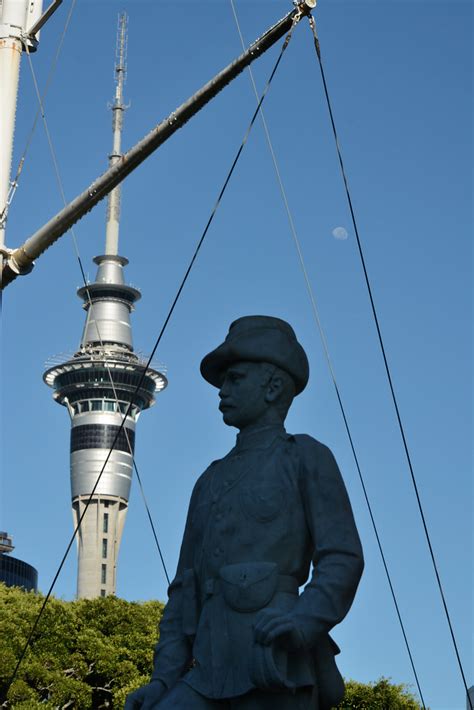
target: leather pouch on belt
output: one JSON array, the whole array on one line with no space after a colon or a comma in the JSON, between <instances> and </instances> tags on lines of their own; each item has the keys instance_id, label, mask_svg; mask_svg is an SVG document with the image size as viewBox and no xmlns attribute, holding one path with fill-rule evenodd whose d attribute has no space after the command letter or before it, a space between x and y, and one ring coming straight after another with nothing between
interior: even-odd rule
<instances>
[{"instance_id":1,"label":"leather pouch on belt","mask_svg":"<svg viewBox=\"0 0 474 710\"><path fill-rule=\"evenodd\" d=\"M278 569L276 563L264 562L250 562L230 565L221 568L219 572L222 594L228 606L239 612L251 612L259 610L268 604L274 596L277 587L278 577Z\"/></svg>"}]
</instances>

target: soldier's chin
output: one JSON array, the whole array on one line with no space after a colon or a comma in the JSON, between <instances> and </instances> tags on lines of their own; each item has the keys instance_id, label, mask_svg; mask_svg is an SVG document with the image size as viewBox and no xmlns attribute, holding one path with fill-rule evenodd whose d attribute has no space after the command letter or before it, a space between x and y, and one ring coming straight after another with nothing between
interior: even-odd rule
<instances>
[{"instance_id":1,"label":"soldier's chin","mask_svg":"<svg viewBox=\"0 0 474 710\"><path fill-rule=\"evenodd\" d=\"M231 426L237 427L239 426L238 421L238 417L237 417L235 412L234 412L230 409L223 411L222 414L223 420L226 425Z\"/></svg>"}]
</instances>

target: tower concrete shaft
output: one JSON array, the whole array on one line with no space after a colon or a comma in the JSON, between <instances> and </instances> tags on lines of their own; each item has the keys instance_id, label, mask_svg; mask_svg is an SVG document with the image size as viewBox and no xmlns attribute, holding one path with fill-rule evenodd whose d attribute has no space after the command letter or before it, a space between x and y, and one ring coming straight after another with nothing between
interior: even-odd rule
<instances>
[{"instance_id":1,"label":"tower concrete shaft","mask_svg":"<svg viewBox=\"0 0 474 710\"><path fill-rule=\"evenodd\" d=\"M83 301L86 317L79 350L69 359L56 362L45 371L44 381L54 389L53 398L68 409L71 420L70 459L71 495L74 526L80 525L77 536L78 556L77 597L91 598L115 593L117 561L128 505L133 469L136 424L140 413L154 403L156 393L166 387L166 377L155 367L146 367L146 360L134 353L130 316L141 292L126 284L123 271L129 261L115 253L106 239L106 254L93 259L98 267L95 281L78 289L78 295ZM124 68L124 55L126 18L122 15L119 22L118 63ZM115 252L118 245L118 211L116 226L111 219L109 202L106 230L112 230ZM116 101L121 102L123 82L119 80ZM114 120L114 148L117 145Z\"/></svg>"},{"instance_id":2,"label":"tower concrete shaft","mask_svg":"<svg viewBox=\"0 0 474 710\"><path fill-rule=\"evenodd\" d=\"M123 268L129 262L121 256L104 255L94 259L98 267L96 280L79 289L78 294L83 300L87 314L79 351L68 360L55 364L46 371L43 379L54 389L53 398L68 409L71 418L70 461L71 494L74 526L86 509L77 537L78 559L77 596L91 598L115 593L117 560L127 511L132 477L136 425L140 412L154 404L156 394L167 385L166 377L154 367L145 370L146 362L133 351L130 317L134 302L141 296L138 291L124 283Z\"/></svg>"}]
</instances>

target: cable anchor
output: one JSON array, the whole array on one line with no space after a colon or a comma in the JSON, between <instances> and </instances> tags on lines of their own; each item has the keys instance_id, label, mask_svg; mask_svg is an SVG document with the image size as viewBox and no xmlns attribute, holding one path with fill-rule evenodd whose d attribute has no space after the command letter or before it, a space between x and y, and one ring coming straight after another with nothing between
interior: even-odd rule
<instances>
[{"instance_id":1,"label":"cable anchor","mask_svg":"<svg viewBox=\"0 0 474 710\"><path fill-rule=\"evenodd\" d=\"M319 60L321 60L321 55L319 39L317 34L317 30L315 21L313 15L309 12L308 17L309 24L313 34L315 47Z\"/></svg>"}]
</instances>

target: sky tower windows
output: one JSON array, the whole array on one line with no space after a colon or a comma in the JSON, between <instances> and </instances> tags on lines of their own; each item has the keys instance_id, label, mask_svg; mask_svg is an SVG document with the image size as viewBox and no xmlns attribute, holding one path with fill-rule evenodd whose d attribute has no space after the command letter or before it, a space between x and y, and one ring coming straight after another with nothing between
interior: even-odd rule
<instances>
[{"instance_id":1,"label":"sky tower windows","mask_svg":"<svg viewBox=\"0 0 474 710\"><path fill-rule=\"evenodd\" d=\"M86 399L87 395L92 393L82 393L81 397L70 400L75 414L83 414L91 411L98 412L114 413L124 415L128 412L128 416L136 420L145 404L142 398L136 397L133 404L130 407L130 401L120 401L110 398L111 392L106 390L98 392L94 392L95 397L105 393L108 397ZM124 393L121 393L123 398Z\"/></svg>"},{"instance_id":2,"label":"sky tower windows","mask_svg":"<svg viewBox=\"0 0 474 710\"><path fill-rule=\"evenodd\" d=\"M70 452L86 449L112 449L122 451L129 453L134 451L135 437L135 433L131 428L127 427L121 428L117 425L105 424L86 424L74 426L71 430Z\"/></svg>"},{"instance_id":3,"label":"sky tower windows","mask_svg":"<svg viewBox=\"0 0 474 710\"><path fill-rule=\"evenodd\" d=\"M106 538L103 538L102 541L102 558L106 559L107 558L108 546L108 542Z\"/></svg>"}]
</instances>

